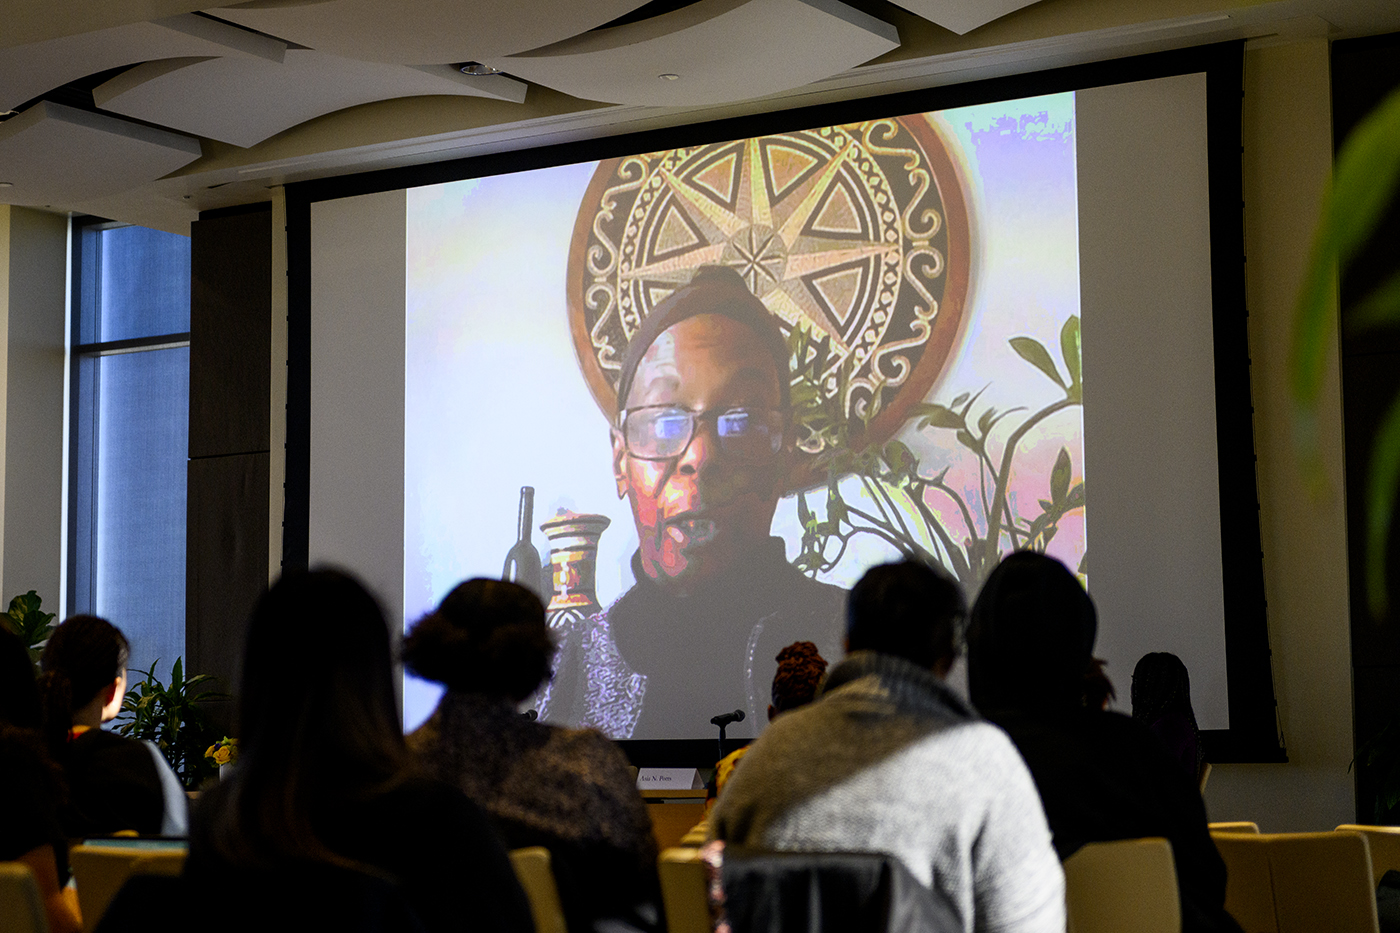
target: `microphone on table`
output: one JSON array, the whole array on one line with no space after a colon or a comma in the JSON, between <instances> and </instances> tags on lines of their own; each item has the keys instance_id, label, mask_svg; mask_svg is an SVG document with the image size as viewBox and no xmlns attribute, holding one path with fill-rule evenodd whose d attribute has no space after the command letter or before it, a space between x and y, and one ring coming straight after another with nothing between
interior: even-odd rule
<instances>
[{"instance_id":1,"label":"microphone on table","mask_svg":"<svg viewBox=\"0 0 1400 933\"><path fill-rule=\"evenodd\" d=\"M720 759L725 758L724 745L727 725L737 722L742 722L745 718L745 712L741 709L737 709L732 712L720 714L711 718L711 723L719 728L718 750Z\"/></svg>"}]
</instances>

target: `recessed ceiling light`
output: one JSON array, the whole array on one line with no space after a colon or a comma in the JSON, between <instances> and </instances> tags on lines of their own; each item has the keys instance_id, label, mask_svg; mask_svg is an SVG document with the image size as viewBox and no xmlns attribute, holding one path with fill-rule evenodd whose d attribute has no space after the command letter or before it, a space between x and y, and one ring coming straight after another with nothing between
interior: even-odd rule
<instances>
[{"instance_id":1,"label":"recessed ceiling light","mask_svg":"<svg viewBox=\"0 0 1400 933\"><path fill-rule=\"evenodd\" d=\"M14 186L12 182L0 182L0 188L10 188Z\"/></svg>"},{"instance_id":2,"label":"recessed ceiling light","mask_svg":"<svg viewBox=\"0 0 1400 933\"><path fill-rule=\"evenodd\" d=\"M487 76L499 74L501 73L499 69L477 62L465 62L460 67L460 72L469 76Z\"/></svg>"},{"instance_id":3,"label":"recessed ceiling light","mask_svg":"<svg viewBox=\"0 0 1400 933\"><path fill-rule=\"evenodd\" d=\"M672 81L678 80L680 76L678 74L670 73L665 73L658 76L661 80Z\"/></svg>"}]
</instances>

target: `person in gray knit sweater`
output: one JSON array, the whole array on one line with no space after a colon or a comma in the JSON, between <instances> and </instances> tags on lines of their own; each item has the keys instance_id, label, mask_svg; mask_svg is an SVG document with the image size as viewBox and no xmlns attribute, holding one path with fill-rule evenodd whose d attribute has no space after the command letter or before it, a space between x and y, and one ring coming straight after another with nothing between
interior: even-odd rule
<instances>
[{"instance_id":1,"label":"person in gray knit sweater","mask_svg":"<svg viewBox=\"0 0 1400 933\"><path fill-rule=\"evenodd\" d=\"M945 574L919 562L873 567L850 593L847 616L847 658L831 672L818 702L776 719L761 735L729 781L712 814L712 836L733 845L772 850L883 852L897 857L917 879L953 909L966 932L1061 933L1065 928L1064 877L1033 781L1015 747L1001 730L983 720L942 682L955 657L955 629L966 609L960 590Z\"/></svg>"}]
</instances>

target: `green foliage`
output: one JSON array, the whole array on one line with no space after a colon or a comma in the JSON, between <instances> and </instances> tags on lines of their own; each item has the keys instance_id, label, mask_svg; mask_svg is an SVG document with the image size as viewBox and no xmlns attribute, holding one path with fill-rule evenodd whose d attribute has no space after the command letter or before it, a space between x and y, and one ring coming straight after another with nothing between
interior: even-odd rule
<instances>
[{"instance_id":1,"label":"green foliage","mask_svg":"<svg viewBox=\"0 0 1400 933\"><path fill-rule=\"evenodd\" d=\"M1295 438L1310 486L1316 494L1325 488L1316 418L1322 384L1330 365L1334 318L1333 311L1339 274L1368 242L1400 186L1400 90L1394 91L1352 131L1337 155L1332 181L1324 197L1294 321L1290 379L1295 411ZM1379 618L1386 612L1385 547L1392 522L1396 488L1400 483L1400 403L1399 399L1388 412L1376 438L1369 463L1366 574L1368 600L1372 614ZM1346 325L1354 332L1400 324L1400 275L1399 271L1358 303Z\"/></svg>"},{"instance_id":2,"label":"green foliage","mask_svg":"<svg viewBox=\"0 0 1400 933\"><path fill-rule=\"evenodd\" d=\"M211 675L201 674L185 678L181 659L177 658L171 668L169 685L162 683L156 674L157 660L129 692L123 702L117 732L122 735L154 742L187 788L196 789L203 780L217 773L217 766L203 756L205 749L217 739L218 732L212 728L199 704L206 701L228 699L227 695L202 687L213 679Z\"/></svg>"},{"instance_id":3,"label":"green foliage","mask_svg":"<svg viewBox=\"0 0 1400 933\"><path fill-rule=\"evenodd\" d=\"M28 650L32 661L37 665L44 645L55 627L53 621L55 614L40 611L42 600L33 589L12 599L7 613L0 618L9 629L20 638Z\"/></svg>"},{"instance_id":4,"label":"green foliage","mask_svg":"<svg viewBox=\"0 0 1400 933\"><path fill-rule=\"evenodd\" d=\"M1068 450L1062 448L1047 480L1046 497L1039 500L1040 514L1028 517L1014 513L1007 496L1018 445L1033 427L1060 411L1082 404L1082 367L1079 319L1071 316L1059 332L1063 373L1044 344L1027 335L1010 338L1010 348L1061 388L1064 397L1031 414L1022 406L1003 410L988 406L977 409L983 391L961 393L947 403L922 403L913 407L911 421L919 432L952 432L954 442L970 452L978 466L980 489L971 501L947 483L948 465L933 473L903 441L892 440L878 448L861 445L842 409L852 373L848 366L831 375L829 344L811 341L809 332L795 327L790 338L797 378L792 392L801 448L817 454L827 476L824 516L815 511L805 492L799 493L797 506L804 539L795 564L813 576L837 566L853 539L863 534L878 537L908 557L937 562L950 569L969 592L974 591L1007 550L1047 547L1064 516L1085 506L1084 482L1071 486L1073 467ZM941 501L956 509L966 533L957 541L935 507ZM855 477L874 508L846 501L841 492L842 479ZM875 411L866 411L862 419L867 426Z\"/></svg>"}]
</instances>

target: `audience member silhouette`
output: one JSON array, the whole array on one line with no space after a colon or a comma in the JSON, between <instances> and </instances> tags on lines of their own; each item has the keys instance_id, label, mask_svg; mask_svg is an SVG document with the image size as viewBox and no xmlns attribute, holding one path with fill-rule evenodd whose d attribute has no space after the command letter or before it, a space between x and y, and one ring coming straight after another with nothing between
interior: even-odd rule
<instances>
[{"instance_id":1,"label":"audience member silhouette","mask_svg":"<svg viewBox=\"0 0 1400 933\"><path fill-rule=\"evenodd\" d=\"M1238 926L1224 910L1225 867L1209 836L1204 806L1198 791L1147 729L1118 713L1107 712L1086 701L1086 685L1091 684L1097 623L1095 607L1076 577L1057 560L1034 552L1018 552L1007 557L989 576L974 606L968 637L968 673L971 698L980 710L1011 736L1035 779L1060 857L1065 859L1088 842L1155 836L1166 837L1171 843L1178 877L1184 931L1238 931Z\"/></svg>"},{"instance_id":2,"label":"audience member silhouette","mask_svg":"<svg viewBox=\"0 0 1400 933\"><path fill-rule=\"evenodd\" d=\"M191 903L203 905L201 916L223 929L264 929L269 923L286 928L371 930L424 928L429 932L525 933L533 928L529 908L505 850L481 810L455 788L419 774L412 764L400 727L394 692L389 628L377 602L356 580L335 570L285 573L258 601L249 623L239 691L240 757L229 778L204 794L195 813L185 876Z\"/></svg>"},{"instance_id":3,"label":"audience member silhouette","mask_svg":"<svg viewBox=\"0 0 1400 933\"><path fill-rule=\"evenodd\" d=\"M183 836L187 833L186 798L182 786L155 745L124 737L100 728L120 713L127 686L128 641L120 630L102 618L77 614L56 627L42 651L40 685L48 746L67 776L70 798L62 816L68 836L75 838L133 830L143 835Z\"/></svg>"},{"instance_id":4,"label":"audience member silhouette","mask_svg":"<svg viewBox=\"0 0 1400 933\"><path fill-rule=\"evenodd\" d=\"M1175 655L1164 651L1143 655L1134 669L1131 688L1132 717L1153 732L1176 759L1189 779L1199 782L1205 759L1198 726L1191 703L1189 674L1183 662Z\"/></svg>"},{"instance_id":5,"label":"audience member silhouette","mask_svg":"<svg viewBox=\"0 0 1400 933\"><path fill-rule=\"evenodd\" d=\"M59 806L65 785L61 770L49 757L40 736L41 714L33 667L27 649L9 629L0 624L0 800L5 810L0 818L0 862L22 862L34 873L52 933L75 933L81 926L74 904L62 891L69 878L66 837L59 819Z\"/></svg>"},{"instance_id":6,"label":"audience member silhouette","mask_svg":"<svg viewBox=\"0 0 1400 933\"><path fill-rule=\"evenodd\" d=\"M408 738L425 770L460 787L485 809L511 848L540 845L550 849L569 928L586 930L602 918L648 927L657 924L656 847L648 814L622 752L598 731L569 729L533 721L516 710L549 677L554 648L541 600L520 585L496 580L472 579L457 586L435 611L416 623L405 640L402 657L410 672L448 687L431 718Z\"/></svg>"},{"instance_id":7,"label":"audience member silhouette","mask_svg":"<svg viewBox=\"0 0 1400 933\"><path fill-rule=\"evenodd\" d=\"M956 632L966 606L957 584L942 571L921 563L905 562L872 568L850 592L847 608L847 658L829 674L819 701L777 717L756 741L720 797L710 820L714 837L731 845L773 850L881 852L894 856L951 914L960 930L1064 931L1064 879L1031 777L1006 735L977 716L943 681L955 658Z\"/></svg>"}]
</instances>

